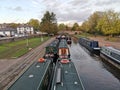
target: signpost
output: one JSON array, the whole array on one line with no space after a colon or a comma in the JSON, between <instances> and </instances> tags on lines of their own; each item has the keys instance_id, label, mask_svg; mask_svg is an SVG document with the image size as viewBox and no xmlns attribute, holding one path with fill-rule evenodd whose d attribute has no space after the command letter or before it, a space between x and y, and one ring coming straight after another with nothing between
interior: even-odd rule
<instances>
[{"instance_id":1,"label":"signpost","mask_svg":"<svg viewBox=\"0 0 120 90\"><path fill-rule=\"evenodd\" d=\"M41 41L42 43L43 39L42 33L43 34L41 31Z\"/></svg>"}]
</instances>

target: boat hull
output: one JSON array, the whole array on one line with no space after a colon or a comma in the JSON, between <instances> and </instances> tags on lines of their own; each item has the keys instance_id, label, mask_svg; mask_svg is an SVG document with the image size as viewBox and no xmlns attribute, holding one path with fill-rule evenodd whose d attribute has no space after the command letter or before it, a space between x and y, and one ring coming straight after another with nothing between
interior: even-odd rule
<instances>
[{"instance_id":1,"label":"boat hull","mask_svg":"<svg viewBox=\"0 0 120 90\"><path fill-rule=\"evenodd\" d=\"M120 64L113 59L109 57L110 56L103 54L105 53L100 53L100 57L107 61L107 62L111 64L117 68L120 69Z\"/></svg>"}]
</instances>

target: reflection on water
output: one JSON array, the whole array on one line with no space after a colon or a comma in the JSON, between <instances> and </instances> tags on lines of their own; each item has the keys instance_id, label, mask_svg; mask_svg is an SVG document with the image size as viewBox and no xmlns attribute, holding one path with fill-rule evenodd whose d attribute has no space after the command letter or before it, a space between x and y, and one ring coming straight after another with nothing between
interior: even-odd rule
<instances>
[{"instance_id":1,"label":"reflection on water","mask_svg":"<svg viewBox=\"0 0 120 90\"><path fill-rule=\"evenodd\" d=\"M71 38L73 39L73 43L76 44L78 43L78 39L74 37L75 38Z\"/></svg>"},{"instance_id":2,"label":"reflection on water","mask_svg":"<svg viewBox=\"0 0 120 90\"><path fill-rule=\"evenodd\" d=\"M114 66L110 64L106 61L102 59L103 64L104 68L110 72L112 73L110 74L113 74L120 82L120 70L115 67Z\"/></svg>"},{"instance_id":3,"label":"reflection on water","mask_svg":"<svg viewBox=\"0 0 120 90\"><path fill-rule=\"evenodd\" d=\"M71 47L71 44L68 44L69 47Z\"/></svg>"},{"instance_id":4,"label":"reflection on water","mask_svg":"<svg viewBox=\"0 0 120 90\"><path fill-rule=\"evenodd\" d=\"M86 90L120 90L120 75L119 70L117 70L111 66L107 65L109 64L104 62L98 57L90 56L84 49L84 48L79 45L76 41L73 41L73 42L70 48L71 58L74 63L76 66L78 72L82 80Z\"/></svg>"}]
</instances>

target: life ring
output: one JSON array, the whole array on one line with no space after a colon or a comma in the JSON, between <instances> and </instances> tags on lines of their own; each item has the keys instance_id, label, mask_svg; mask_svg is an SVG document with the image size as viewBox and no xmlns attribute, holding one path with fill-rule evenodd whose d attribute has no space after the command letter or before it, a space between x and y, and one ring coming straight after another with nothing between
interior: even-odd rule
<instances>
[{"instance_id":1,"label":"life ring","mask_svg":"<svg viewBox=\"0 0 120 90\"><path fill-rule=\"evenodd\" d=\"M45 62L45 59L44 58L41 58L37 61L41 63Z\"/></svg>"},{"instance_id":2,"label":"life ring","mask_svg":"<svg viewBox=\"0 0 120 90\"><path fill-rule=\"evenodd\" d=\"M62 64L66 64L70 62L68 59L63 59L60 61Z\"/></svg>"}]
</instances>

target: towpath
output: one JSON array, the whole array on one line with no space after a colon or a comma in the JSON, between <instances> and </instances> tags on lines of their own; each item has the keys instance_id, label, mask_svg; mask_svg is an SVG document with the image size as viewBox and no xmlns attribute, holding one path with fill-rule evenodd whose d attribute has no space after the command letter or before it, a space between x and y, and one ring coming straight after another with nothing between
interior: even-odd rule
<instances>
[{"instance_id":1,"label":"towpath","mask_svg":"<svg viewBox=\"0 0 120 90\"><path fill-rule=\"evenodd\" d=\"M105 41L106 37L89 37L90 39L99 41L99 45L102 46L111 46L115 48L120 50L120 41L116 42L111 42L106 40Z\"/></svg>"}]
</instances>

